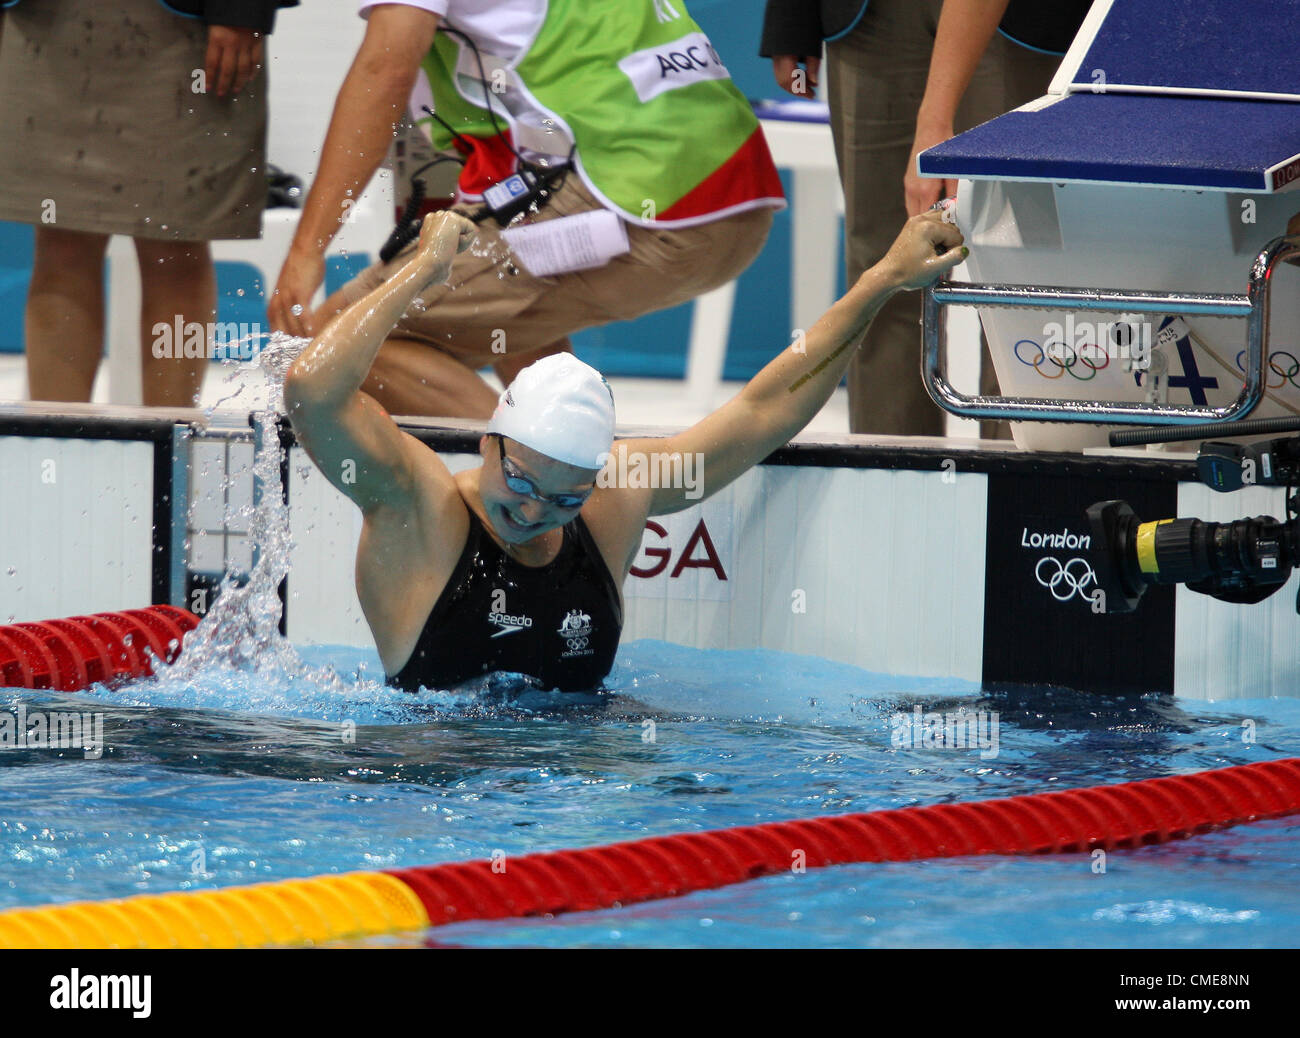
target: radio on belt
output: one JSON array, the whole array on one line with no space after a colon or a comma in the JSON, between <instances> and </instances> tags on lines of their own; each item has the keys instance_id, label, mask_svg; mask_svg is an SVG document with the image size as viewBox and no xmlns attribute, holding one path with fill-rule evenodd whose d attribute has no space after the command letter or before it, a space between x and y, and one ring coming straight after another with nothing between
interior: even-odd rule
<instances>
[{"instance_id":1,"label":"radio on belt","mask_svg":"<svg viewBox=\"0 0 1300 1038\"><path fill-rule=\"evenodd\" d=\"M484 198L493 211L498 211L512 204L517 198L527 195L533 185L531 175L527 182L522 174L515 174L484 191Z\"/></svg>"},{"instance_id":2,"label":"radio on belt","mask_svg":"<svg viewBox=\"0 0 1300 1038\"><path fill-rule=\"evenodd\" d=\"M522 165L520 171L485 190L483 196L485 207L473 217L474 222L480 222L489 216L495 219L502 227L506 226L519 214L534 204L540 204L550 196L552 182L566 174L570 168L567 163L545 168Z\"/></svg>"}]
</instances>

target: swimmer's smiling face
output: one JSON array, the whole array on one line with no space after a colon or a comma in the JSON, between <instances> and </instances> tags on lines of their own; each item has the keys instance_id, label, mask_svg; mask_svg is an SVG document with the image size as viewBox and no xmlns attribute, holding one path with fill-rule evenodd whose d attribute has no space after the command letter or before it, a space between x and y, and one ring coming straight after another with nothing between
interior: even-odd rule
<instances>
[{"instance_id":1,"label":"swimmer's smiling face","mask_svg":"<svg viewBox=\"0 0 1300 1038\"><path fill-rule=\"evenodd\" d=\"M507 543L521 544L570 521L579 512L593 488L599 471L571 465L548 457L512 439L496 434L488 434L481 439L480 448L484 461L479 488L485 511L498 535ZM508 479L525 480L536 494L559 501L543 501L511 488ZM570 508L565 505L571 497L574 502Z\"/></svg>"}]
</instances>

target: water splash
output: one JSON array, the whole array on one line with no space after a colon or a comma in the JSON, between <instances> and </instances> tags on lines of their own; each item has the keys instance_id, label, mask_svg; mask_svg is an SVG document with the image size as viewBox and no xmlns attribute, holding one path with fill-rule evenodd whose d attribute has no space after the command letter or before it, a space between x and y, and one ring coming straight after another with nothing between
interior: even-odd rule
<instances>
[{"instance_id":1,"label":"water splash","mask_svg":"<svg viewBox=\"0 0 1300 1038\"><path fill-rule=\"evenodd\" d=\"M288 369L310 340L276 332L250 362L225 361L232 369L223 381L234 388L208 411L209 418L218 405L238 401L259 390L265 393L264 405L251 412L255 433L254 480L261 489L253 504L242 507L237 515L248 522L249 540L255 547L255 561L246 581L242 582L228 569L222 578L214 603L197 628L186 637L181 654L171 665L156 665L154 677L131 688L137 702L178 704L195 695L238 696L241 709L280 711L286 706L302 704L315 713L333 714L341 701L351 702L383 686L360 670L345 680L332 666L309 666L279 630L284 608L278 591L288 572L293 544L290 532L288 507L280 491L283 456L278 430L278 416L283 407L283 388ZM235 478L226 474L227 487Z\"/></svg>"}]
</instances>

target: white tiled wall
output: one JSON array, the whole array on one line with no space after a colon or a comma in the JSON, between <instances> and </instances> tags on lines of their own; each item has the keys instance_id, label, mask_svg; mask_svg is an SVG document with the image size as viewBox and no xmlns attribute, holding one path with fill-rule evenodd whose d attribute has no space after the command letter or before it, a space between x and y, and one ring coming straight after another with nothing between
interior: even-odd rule
<instances>
[{"instance_id":1,"label":"white tiled wall","mask_svg":"<svg viewBox=\"0 0 1300 1038\"><path fill-rule=\"evenodd\" d=\"M228 568L237 574L247 573L252 564L252 546L248 538L249 518L246 509L251 507L253 498L253 447L251 439L211 438L194 438L191 447L189 530L190 548L188 561L191 571L208 574L221 574Z\"/></svg>"},{"instance_id":2,"label":"white tiled wall","mask_svg":"<svg viewBox=\"0 0 1300 1038\"><path fill-rule=\"evenodd\" d=\"M0 624L147 606L152 594L153 443L141 441L0 437Z\"/></svg>"},{"instance_id":3,"label":"white tiled wall","mask_svg":"<svg viewBox=\"0 0 1300 1038\"><path fill-rule=\"evenodd\" d=\"M1175 655L1175 695L1208 700L1278 696L1300 696L1300 618L1295 610L1300 578L1294 571L1286 585L1263 602L1245 606L1225 603L1179 586L1176 593ZM1225 522L1268 514L1281 521L1287 517L1283 488L1252 487L1228 494L1218 493L1200 484L1181 484L1178 496L1178 517ZM1165 518L1143 515L1142 520Z\"/></svg>"}]
</instances>

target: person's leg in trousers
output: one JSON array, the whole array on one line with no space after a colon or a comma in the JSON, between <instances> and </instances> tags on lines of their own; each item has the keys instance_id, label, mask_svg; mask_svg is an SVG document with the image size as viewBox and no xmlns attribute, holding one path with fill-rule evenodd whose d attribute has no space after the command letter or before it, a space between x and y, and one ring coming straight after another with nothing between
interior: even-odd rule
<instances>
[{"instance_id":1,"label":"person's leg in trousers","mask_svg":"<svg viewBox=\"0 0 1300 1038\"><path fill-rule=\"evenodd\" d=\"M873 0L857 27L848 36L827 45L827 91L838 163L846 201L846 247L849 284L885 255L906 218L903 179L915 130L915 118L923 95L941 0ZM943 435L945 414L927 397L920 375L920 295L900 292L877 313L848 371L851 432L903 435Z\"/></svg>"},{"instance_id":2,"label":"person's leg in trousers","mask_svg":"<svg viewBox=\"0 0 1300 1038\"><path fill-rule=\"evenodd\" d=\"M1046 93L1052 77L1061 59L1057 56L1037 53L1014 43L996 32L958 110L955 127L960 132L1014 109ZM988 342L981 331L981 363L980 394L987 396L1000 395L1000 390ZM1011 439L1010 424L1004 421L981 421L981 439Z\"/></svg>"}]
</instances>

